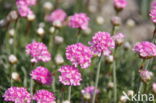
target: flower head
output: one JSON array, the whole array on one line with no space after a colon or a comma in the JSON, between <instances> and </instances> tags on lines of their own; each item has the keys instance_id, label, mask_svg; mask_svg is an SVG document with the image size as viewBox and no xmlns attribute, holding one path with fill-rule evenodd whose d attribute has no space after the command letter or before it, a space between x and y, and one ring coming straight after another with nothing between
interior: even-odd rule
<instances>
[{"instance_id":1,"label":"flower head","mask_svg":"<svg viewBox=\"0 0 156 103\"><path fill-rule=\"evenodd\" d=\"M61 76L59 76L59 80L62 84L67 85L71 85L75 86L80 85L80 81L82 80L81 75L79 71L76 67L68 65L64 65L66 66L63 66L58 70L61 74Z\"/></svg>"},{"instance_id":2,"label":"flower head","mask_svg":"<svg viewBox=\"0 0 156 103\"><path fill-rule=\"evenodd\" d=\"M153 0L151 4L151 9L156 8L156 0Z\"/></svg>"},{"instance_id":3,"label":"flower head","mask_svg":"<svg viewBox=\"0 0 156 103\"><path fill-rule=\"evenodd\" d=\"M88 43L92 46L90 47L93 52L95 53L93 54L101 55L101 53L104 53L102 54L106 56L110 55L111 51L112 50L110 49L115 47L115 43L113 39L112 38L109 33L105 32L98 32L92 37L92 41Z\"/></svg>"},{"instance_id":4,"label":"flower head","mask_svg":"<svg viewBox=\"0 0 156 103\"><path fill-rule=\"evenodd\" d=\"M47 62L51 60L51 55L48 50L45 44L38 42L35 41L31 43L26 46L26 53L32 57L31 62L39 62L40 61Z\"/></svg>"},{"instance_id":5,"label":"flower head","mask_svg":"<svg viewBox=\"0 0 156 103\"><path fill-rule=\"evenodd\" d=\"M47 21L54 23L52 22L59 22L57 21L62 22L65 20L65 19L67 15L68 14L64 13L66 12L61 9L56 9L58 10L54 10L48 17L47 15Z\"/></svg>"},{"instance_id":6,"label":"flower head","mask_svg":"<svg viewBox=\"0 0 156 103\"><path fill-rule=\"evenodd\" d=\"M117 10L121 10L124 9L127 5L127 1L125 0L114 0L114 6Z\"/></svg>"},{"instance_id":7,"label":"flower head","mask_svg":"<svg viewBox=\"0 0 156 103\"><path fill-rule=\"evenodd\" d=\"M84 30L88 28L89 21L89 17L84 13L75 13L74 15L69 18L69 26L73 28L77 28L82 29Z\"/></svg>"},{"instance_id":8,"label":"flower head","mask_svg":"<svg viewBox=\"0 0 156 103\"><path fill-rule=\"evenodd\" d=\"M95 91L97 95L99 93L99 89L95 88L97 87L91 86L89 86L85 88L80 92L83 94L90 94L92 97Z\"/></svg>"},{"instance_id":9,"label":"flower head","mask_svg":"<svg viewBox=\"0 0 156 103\"><path fill-rule=\"evenodd\" d=\"M50 92L46 90L39 90L34 94L33 99L34 100L38 103L53 103L55 99L54 93Z\"/></svg>"},{"instance_id":10,"label":"flower head","mask_svg":"<svg viewBox=\"0 0 156 103\"><path fill-rule=\"evenodd\" d=\"M31 103L31 97L29 93L27 92L26 88L20 87L10 87L10 88L6 90L3 96L4 97L4 101L12 102L17 103Z\"/></svg>"},{"instance_id":11,"label":"flower head","mask_svg":"<svg viewBox=\"0 0 156 103\"><path fill-rule=\"evenodd\" d=\"M154 8L152 8L149 15L150 15L151 19L153 23L156 23L156 7Z\"/></svg>"},{"instance_id":12,"label":"flower head","mask_svg":"<svg viewBox=\"0 0 156 103\"><path fill-rule=\"evenodd\" d=\"M148 58L146 59L156 56L156 45L152 43L147 41L143 41L143 42L138 43L134 46L133 50L142 58Z\"/></svg>"},{"instance_id":13,"label":"flower head","mask_svg":"<svg viewBox=\"0 0 156 103\"><path fill-rule=\"evenodd\" d=\"M155 94L156 94L156 83L153 83L152 85L152 89Z\"/></svg>"},{"instance_id":14,"label":"flower head","mask_svg":"<svg viewBox=\"0 0 156 103\"><path fill-rule=\"evenodd\" d=\"M34 70L32 71L30 75L31 75L32 79L33 79L43 84L50 85L52 82L52 75L50 71L46 68L41 66L38 67Z\"/></svg>"},{"instance_id":15,"label":"flower head","mask_svg":"<svg viewBox=\"0 0 156 103\"><path fill-rule=\"evenodd\" d=\"M153 75L153 73L147 70L141 70L139 71L141 79L145 82L146 82L150 80L151 80L151 79Z\"/></svg>"},{"instance_id":16,"label":"flower head","mask_svg":"<svg viewBox=\"0 0 156 103\"><path fill-rule=\"evenodd\" d=\"M114 40L116 44L117 45L121 45L124 41L125 36L124 35L123 33L119 33L117 34L112 37Z\"/></svg>"},{"instance_id":17,"label":"flower head","mask_svg":"<svg viewBox=\"0 0 156 103\"><path fill-rule=\"evenodd\" d=\"M66 58L71 61L73 65L77 67L79 64L81 67L82 68L88 68L89 67L91 63L92 53L89 47L84 45L81 43L77 43L75 44L69 45L66 49Z\"/></svg>"}]
</instances>

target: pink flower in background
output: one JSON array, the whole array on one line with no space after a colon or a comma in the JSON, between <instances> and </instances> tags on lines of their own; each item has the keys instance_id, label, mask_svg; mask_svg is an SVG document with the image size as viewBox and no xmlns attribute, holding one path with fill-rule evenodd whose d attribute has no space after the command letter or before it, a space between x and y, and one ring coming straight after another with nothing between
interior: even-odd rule
<instances>
[{"instance_id":1,"label":"pink flower in background","mask_svg":"<svg viewBox=\"0 0 156 103\"><path fill-rule=\"evenodd\" d=\"M59 80L62 84L67 85L71 85L75 86L80 85L80 81L82 80L81 75L78 69L79 68L73 67L75 66L66 65L64 66L63 66L58 70L61 74L61 76L59 76Z\"/></svg>"},{"instance_id":2,"label":"pink flower in background","mask_svg":"<svg viewBox=\"0 0 156 103\"><path fill-rule=\"evenodd\" d=\"M156 94L156 83L153 83L152 85L152 89L155 94Z\"/></svg>"},{"instance_id":3,"label":"pink flower in background","mask_svg":"<svg viewBox=\"0 0 156 103\"><path fill-rule=\"evenodd\" d=\"M150 14L149 14L153 23L156 23L156 8L152 8L154 9L151 9Z\"/></svg>"},{"instance_id":4,"label":"pink flower in background","mask_svg":"<svg viewBox=\"0 0 156 103\"><path fill-rule=\"evenodd\" d=\"M151 9L152 9L156 8L156 0L153 0L151 4Z\"/></svg>"},{"instance_id":5,"label":"pink flower in background","mask_svg":"<svg viewBox=\"0 0 156 103\"><path fill-rule=\"evenodd\" d=\"M113 36L112 37L116 44L119 45L123 43L124 41L125 35L123 33L119 33Z\"/></svg>"},{"instance_id":6,"label":"pink flower in background","mask_svg":"<svg viewBox=\"0 0 156 103\"><path fill-rule=\"evenodd\" d=\"M51 55L48 50L48 49L45 44L42 44L44 43L34 41L34 42L31 43L26 46L26 53L32 57L31 62L39 62L40 61L47 62L51 60Z\"/></svg>"},{"instance_id":7,"label":"pink flower in background","mask_svg":"<svg viewBox=\"0 0 156 103\"><path fill-rule=\"evenodd\" d=\"M98 89L93 86L89 86L85 88L80 92L83 94L90 94L92 97L95 91L97 95L99 93L99 89Z\"/></svg>"},{"instance_id":8,"label":"pink flower in background","mask_svg":"<svg viewBox=\"0 0 156 103\"><path fill-rule=\"evenodd\" d=\"M66 51L66 58L71 61L73 65L77 67L79 64L81 67L82 68L88 68L90 65L91 64L92 52L89 47L84 45L81 43L78 43L74 44L67 46Z\"/></svg>"},{"instance_id":9,"label":"pink flower in background","mask_svg":"<svg viewBox=\"0 0 156 103\"><path fill-rule=\"evenodd\" d=\"M52 82L52 75L50 71L46 68L41 66L38 67L32 71L30 75L31 75L32 79L33 79L39 82L40 83L47 85L50 85Z\"/></svg>"},{"instance_id":10,"label":"pink flower in background","mask_svg":"<svg viewBox=\"0 0 156 103\"><path fill-rule=\"evenodd\" d=\"M124 9L127 5L127 1L125 0L114 0L114 4L115 8L120 9Z\"/></svg>"},{"instance_id":11,"label":"pink flower in background","mask_svg":"<svg viewBox=\"0 0 156 103\"><path fill-rule=\"evenodd\" d=\"M28 6L32 6L36 5L37 1L38 0L24 0Z\"/></svg>"},{"instance_id":12,"label":"pink flower in background","mask_svg":"<svg viewBox=\"0 0 156 103\"><path fill-rule=\"evenodd\" d=\"M84 13L76 13L72 16L70 16L69 21L69 26L72 28L79 28L84 30L88 28L89 21L89 17Z\"/></svg>"},{"instance_id":13,"label":"pink flower in background","mask_svg":"<svg viewBox=\"0 0 156 103\"><path fill-rule=\"evenodd\" d=\"M142 41L144 42L140 42L135 45L133 49L141 58L150 58L156 56L156 45L152 43L147 41Z\"/></svg>"},{"instance_id":14,"label":"pink flower in background","mask_svg":"<svg viewBox=\"0 0 156 103\"><path fill-rule=\"evenodd\" d=\"M52 23L55 22L63 22L67 16L66 12L61 9L56 9L58 10L54 10L48 17L47 15L47 21L52 22Z\"/></svg>"},{"instance_id":15,"label":"pink flower in background","mask_svg":"<svg viewBox=\"0 0 156 103\"><path fill-rule=\"evenodd\" d=\"M31 97L29 93L27 92L26 88L20 87L10 87L10 88L6 90L3 96L4 97L4 101L12 102L17 103L31 103Z\"/></svg>"},{"instance_id":16,"label":"pink flower in background","mask_svg":"<svg viewBox=\"0 0 156 103\"><path fill-rule=\"evenodd\" d=\"M153 75L153 73L147 70L141 70L139 71L141 79L145 82L147 82L149 79L150 81Z\"/></svg>"},{"instance_id":17,"label":"pink flower in background","mask_svg":"<svg viewBox=\"0 0 156 103\"><path fill-rule=\"evenodd\" d=\"M111 51L112 50L110 49L115 47L115 43L111 36L108 32L98 32L92 37L92 41L88 43L91 45L90 47L94 54L100 56L101 54L102 52L104 56L106 56L110 55Z\"/></svg>"},{"instance_id":18,"label":"pink flower in background","mask_svg":"<svg viewBox=\"0 0 156 103\"><path fill-rule=\"evenodd\" d=\"M34 100L38 103L52 103L56 100L55 99L54 93L50 92L46 90L39 90L34 94L33 99Z\"/></svg>"}]
</instances>

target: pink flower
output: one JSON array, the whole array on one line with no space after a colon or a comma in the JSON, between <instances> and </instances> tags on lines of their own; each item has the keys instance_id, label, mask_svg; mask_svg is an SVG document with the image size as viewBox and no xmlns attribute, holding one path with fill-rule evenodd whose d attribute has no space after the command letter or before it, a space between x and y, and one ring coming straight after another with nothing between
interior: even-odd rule
<instances>
[{"instance_id":1,"label":"pink flower","mask_svg":"<svg viewBox=\"0 0 156 103\"><path fill-rule=\"evenodd\" d=\"M72 28L79 28L85 30L88 28L89 21L89 17L84 13L75 13L74 15L70 17L69 22L69 26Z\"/></svg>"},{"instance_id":2,"label":"pink flower","mask_svg":"<svg viewBox=\"0 0 156 103\"><path fill-rule=\"evenodd\" d=\"M46 68L41 66L38 67L34 70L32 71L30 75L31 75L32 79L33 79L41 83L46 85L50 85L52 82L52 75L50 71Z\"/></svg>"},{"instance_id":3,"label":"pink flower","mask_svg":"<svg viewBox=\"0 0 156 103\"><path fill-rule=\"evenodd\" d=\"M153 23L156 23L156 8L152 8L154 9L151 9L150 14L149 14Z\"/></svg>"},{"instance_id":4,"label":"pink flower","mask_svg":"<svg viewBox=\"0 0 156 103\"><path fill-rule=\"evenodd\" d=\"M87 87L80 92L83 94L90 94L92 97L95 91L97 95L99 93L99 89L98 89L93 86L89 86Z\"/></svg>"},{"instance_id":5,"label":"pink flower","mask_svg":"<svg viewBox=\"0 0 156 103\"><path fill-rule=\"evenodd\" d=\"M156 8L156 0L152 1L151 5L151 9Z\"/></svg>"},{"instance_id":6,"label":"pink flower","mask_svg":"<svg viewBox=\"0 0 156 103\"><path fill-rule=\"evenodd\" d=\"M61 74L61 76L59 76L59 80L62 84L67 85L71 85L75 86L80 85L80 81L82 80L81 75L79 71L76 67L68 65L64 65L66 66L63 66L58 70Z\"/></svg>"},{"instance_id":7,"label":"pink flower","mask_svg":"<svg viewBox=\"0 0 156 103\"><path fill-rule=\"evenodd\" d=\"M79 64L81 67L82 68L88 68L90 65L91 64L92 52L89 47L84 45L81 43L78 43L74 44L67 46L66 51L66 58L71 61L74 66L77 67Z\"/></svg>"},{"instance_id":8,"label":"pink flower","mask_svg":"<svg viewBox=\"0 0 156 103\"><path fill-rule=\"evenodd\" d=\"M56 100L55 99L54 93L50 92L46 90L39 90L34 94L33 99L34 100L38 103L52 103Z\"/></svg>"},{"instance_id":9,"label":"pink flower","mask_svg":"<svg viewBox=\"0 0 156 103\"><path fill-rule=\"evenodd\" d=\"M31 62L39 62L40 61L47 62L51 60L51 55L48 50L45 44L38 42L35 41L31 43L26 46L26 53L32 57Z\"/></svg>"},{"instance_id":10,"label":"pink flower","mask_svg":"<svg viewBox=\"0 0 156 103\"><path fill-rule=\"evenodd\" d=\"M109 33L105 32L98 32L92 37L92 41L88 43L92 46L90 47L94 54L99 55L100 57L101 53L103 53L103 55L107 56L111 54L111 48L114 48L115 47L115 43L113 39L112 38Z\"/></svg>"},{"instance_id":11,"label":"pink flower","mask_svg":"<svg viewBox=\"0 0 156 103\"><path fill-rule=\"evenodd\" d=\"M114 4L115 8L120 10L125 8L127 5L127 1L125 0L114 0Z\"/></svg>"},{"instance_id":12,"label":"pink flower","mask_svg":"<svg viewBox=\"0 0 156 103\"><path fill-rule=\"evenodd\" d=\"M153 91L156 95L156 83L153 83L152 88Z\"/></svg>"},{"instance_id":13,"label":"pink flower","mask_svg":"<svg viewBox=\"0 0 156 103\"><path fill-rule=\"evenodd\" d=\"M145 82L149 81L149 79L150 81L153 76L153 73L147 70L141 70L139 71L141 79Z\"/></svg>"},{"instance_id":14,"label":"pink flower","mask_svg":"<svg viewBox=\"0 0 156 103\"><path fill-rule=\"evenodd\" d=\"M19 14L21 15L19 16L26 17L29 15L33 14L32 10L28 7L36 4L36 0L16 0L16 4L18 9Z\"/></svg>"},{"instance_id":15,"label":"pink flower","mask_svg":"<svg viewBox=\"0 0 156 103\"><path fill-rule=\"evenodd\" d=\"M123 43L124 41L125 36L124 35L123 33L119 33L117 34L112 37L116 44L117 45L119 45Z\"/></svg>"},{"instance_id":16,"label":"pink flower","mask_svg":"<svg viewBox=\"0 0 156 103\"><path fill-rule=\"evenodd\" d=\"M64 13L66 12L61 9L56 9L58 10L54 10L47 18L47 22L48 21L53 23L54 22L63 22L65 19L67 15L68 14Z\"/></svg>"},{"instance_id":17,"label":"pink flower","mask_svg":"<svg viewBox=\"0 0 156 103\"><path fill-rule=\"evenodd\" d=\"M133 50L142 58L148 58L146 59L151 58L155 56L156 56L156 45L152 43L147 41L143 41L143 42L138 43L134 46Z\"/></svg>"},{"instance_id":18,"label":"pink flower","mask_svg":"<svg viewBox=\"0 0 156 103\"><path fill-rule=\"evenodd\" d=\"M29 93L27 92L26 88L20 87L10 87L10 88L6 90L3 96L4 97L4 101L12 102L17 103L31 103L31 97Z\"/></svg>"}]
</instances>

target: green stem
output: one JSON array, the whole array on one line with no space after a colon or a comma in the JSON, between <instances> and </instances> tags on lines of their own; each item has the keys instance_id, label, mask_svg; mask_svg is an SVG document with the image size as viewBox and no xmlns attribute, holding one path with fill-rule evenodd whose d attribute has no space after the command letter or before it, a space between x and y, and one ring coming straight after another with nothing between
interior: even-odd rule
<instances>
[{"instance_id":1,"label":"green stem","mask_svg":"<svg viewBox=\"0 0 156 103\"><path fill-rule=\"evenodd\" d=\"M116 73L116 62L114 60L113 65L113 77L114 87L113 92L114 90L114 103L118 102L117 101L117 86Z\"/></svg>"},{"instance_id":2,"label":"green stem","mask_svg":"<svg viewBox=\"0 0 156 103\"><path fill-rule=\"evenodd\" d=\"M99 78L101 65L103 57L103 55L101 55L101 57L99 59L97 71L96 75L95 88L99 87L98 86ZM93 100L92 98L92 103L95 103L96 93L96 91L94 89Z\"/></svg>"},{"instance_id":3,"label":"green stem","mask_svg":"<svg viewBox=\"0 0 156 103\"><path fill-rule=\"evenodd\" d=\"M55 92L55 77L53 77L53 81L52 86L54 94Z\"/></svg>"},{"instance_id":4,"label":"green stem","mask_svg":"<svg viewBox=\"0 0 156 103\"><path fill-rule=\"evenodd\" d=\"M33 96L33 90L34 82L32 78L30 81L30 92Z\"/></svg>"},{"instance_id":5,"label":"green stem","mask_svg":"<svg viewBox=\"0 0 156 103\"><path fill-rule=\"evenodd\" d=\"M71 97L71 87L73 86L69 86L68 89L68 101L70 101Z\"/></svg>"},{"instance_id":6,"label":"green stem","mask_svg":"<svg viewBox=\"0 0 156 103\"><path fill-rule=\"evenodd\" d=\"M77 40L77 44L80 40L81 34L80 36L81 29L78 29L77 34L76 32Z\"/></svg>"}]
</instances>

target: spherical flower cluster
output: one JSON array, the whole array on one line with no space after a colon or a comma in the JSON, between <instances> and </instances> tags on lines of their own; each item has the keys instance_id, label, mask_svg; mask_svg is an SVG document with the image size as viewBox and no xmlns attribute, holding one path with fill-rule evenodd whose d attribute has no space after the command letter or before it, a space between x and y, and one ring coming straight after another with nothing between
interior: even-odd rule
<instances>
[{"instance_id":1,"label":"spherical flower cluster","mask_svg":"<svg viewBox=\"0 0 156 103\"><path fill-rule=\"evenodd\" d=\"M10 87L10 88L6 90L3 96L4 97L4 101L12 102L17 103L31 103L31 97L29 93L27 92L26 88L20 87Z\"/></svg>"},{"instance_id":2,"label":"spherical flower cluster","mask_svg":"<svg viewBox=\"0 0 156 103\"><path fill-rule=\"evenodd\" d=\"M90 94L92 97L95 91L97 95L99 93L99 89L95 88L97 87L91 86L89 86L85 88L80 92L83 94Z\"/></svg>"},{"instance_id":3,"label":"spherical flower cluster","mask_svg":"<svg viewBox=\"0 0 156 103\"><path fill-rule=\"evenodd\" d=\"M115 47L115 43L113 39L112 38L109 33L105 32L98 32L92 37L92 41L88 43L92 46L90 47L94 54L101 56L99 55L101 55L102 52L103 54L104 55L106 56L110 55L111 51L112 50L110 49Z\"/></svg>"},{"instance_id":4,"label":"spherical flower cluster","mask_svg":"<svg viewBox=\"0 0 156 103\"><path fill-rule=\"evenodd\" d=\"M16 6L17 4L18 11L20 15L20 16L25 17L27 17L29 15L33 15L33 13L31 9L30 10L30 6L32 6L36 4L36 0L16 0Z\"/></svg>"},{"instance_id":5,"label":"spherical flower cluster","mask_svg":"<svg viewBox=\"0 0 156 103\"><path fill-rule=\"evenodd\" d=\"M151 5L151 7L150 14L149 14L153 23L156 23L156 1L153 1Z\"/></svg>"},{"instance_id":6,"label":"spherical flower cluster","mask_svg":"<svg viewBox=\"0 0 156 103\"><path fill-rule=\"evenodd\" d=\"M127 1L125 0L114 0L114 6L117 10L121 10L124 9L127 5Z\"/></svg>"},{"instance_id":7,"label":"spherical flower cluster","mask_svg":"<svg viewBox=\"0 0 156 103\"><path fill-rule=\"evenodd\" d=\"M79 64L81 67L82 68L88 68L89 67L91 63L92 53L91 49L87 46L86 46L81 43L78 43L70 45L66 48L66 58L71 61L74 66L77 67Z\"/></svg>"},{"instance_id":8,"label":"spherical flower cluster","mask_svg":"<svg viewBox=\"0 0 156 103\"><path fill-rule=\"evenodd\" d=\"M52 82L52 75L50 71L46 68L41 66L38 67L32 71L30 75L31 75L32 79L33 79L39 82L40 83L47 85L50 85Z\"/></svg>"},{"instance_id":9,"label":"spherical flower cluster","mask_svg":"<svg viewBox=\"0 0 156 103\"><path fill-rule=\"evenodd\" d=\"M58 70L61 74L61 76L59 76L59 80L62 84L67 85L71 85L75 86L80 85L80 81L82 80L81 75L79 71L76 67L68 65L64 65L66 66L63 66Z\"/></svg>"},{"instance_id":10,"label":"spherical flower cluster","mask_svg":"<svg viewBox=\"0 0 156 103\"><path fill-rule=\"evenodd\" d=\"M124 41L125 36L124 35L123 33L119 33L117 34L112 37L116 44L117 45L121 45Z\"/></svg>"},{"instance_id":11,"label":"spherical flower cluster","mask_svg":"<svg viewBox=\"0 0 156 103\"><path fill-rule=\"evenodd\" d=\"M139 54L140 57L145 59L146 57L147 59L155 56L156 56L156 45L152 43L147 41L143 41L143 42L138 43L134 46L133 50L138 54Z\"/></svg>"},{"instance_id":12,"label":"spherical flower cluster","mask_svg":"<svg viewBox=\"0 0 156 103\"><path fill-rule=\"evenodd\" d=\"M33 99L34 100L38 103L52 103L56 100L55 99L54 93L50 92L46 90L39 90L34 94Z\"/></svg>"},{"instance_id":13,"label":"spherical flower cluster","mask_svg":"<svg viewBox=\"0 0 156 103\"><path fill-rule=\"evenodd\" d=\"M141 79L145 82L149 81L149 79L150 81L153 76L153 73L147 70L141 70L139 71Z\"/></svg>"},{"instance_id":14,"label":"spherical flower cluster","mask_svg":"<svg viewBox=\"0 0 156 103\"><path fill-rule=\"evenodd\" d=\"M89 17L84 13L75 13L74 15L69 18L69 26L72 28L77 28L85 30L88 28L89 21Z\"/></svg>"},{"instance_id":15,"label":"spherical flower cluster","mask_svg":"<svg viewBox=\"0 0 156 103\"><path fill-rule=\"evenodd\" d=\"M38 42L35 41L31 43L26 46L26 53L32 57L31 62L39 62L40 61L47 62L51 60L51 55L48 50L45 44Z\"/></svg>"},{"instance_id":16,"label":"spherical flower cluster","mask_svg":"<svg viewBox=\"0 0 156 103\"><path fill-rule=\"evenodd\" d=\"M58 10L54 10L51 14L47 16L47 21L52 22L52 23L55 22L63 22L65 19L67 15L68 14L64 13L66 12L61 9L56 9Z\"/></svg>"},{"instance_id":17,"label":"spherical flower cluster","mask_svg":"<svg viewBox=\"0 0 156 103\"><path fill-rule=\"evenodd\" d=\"M152 1L151 5L151 9L156 8L156 0Z\"/></svg>"}]
</instances>

